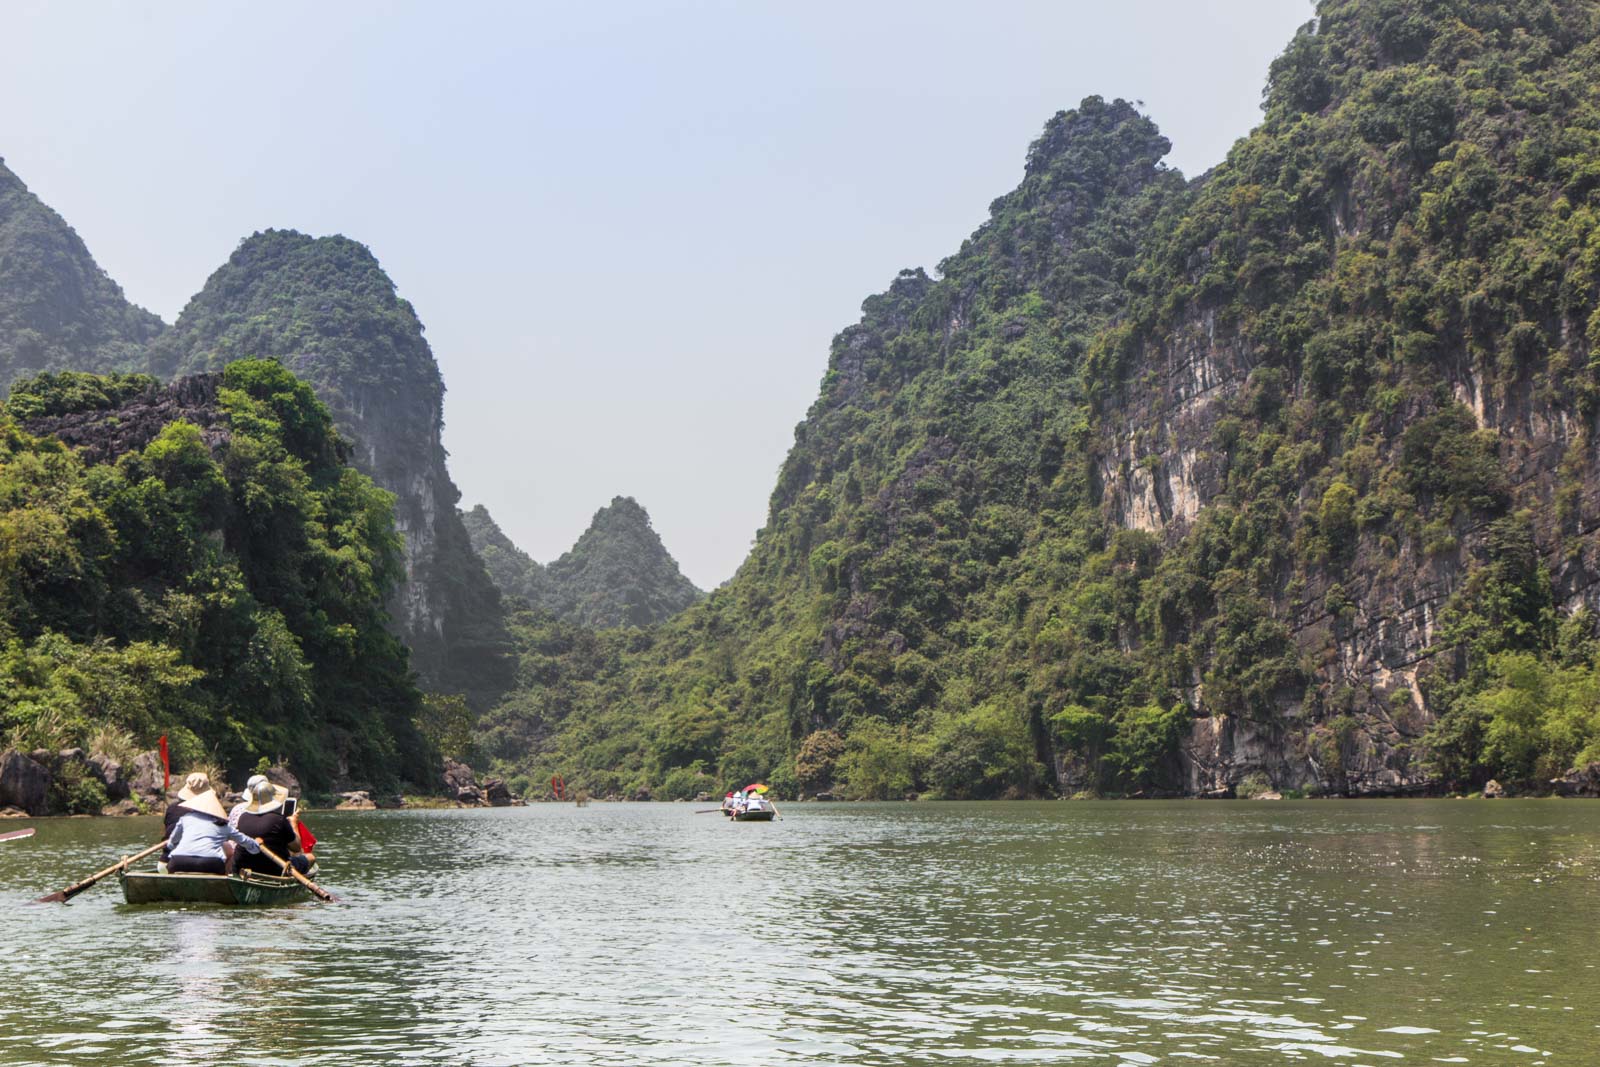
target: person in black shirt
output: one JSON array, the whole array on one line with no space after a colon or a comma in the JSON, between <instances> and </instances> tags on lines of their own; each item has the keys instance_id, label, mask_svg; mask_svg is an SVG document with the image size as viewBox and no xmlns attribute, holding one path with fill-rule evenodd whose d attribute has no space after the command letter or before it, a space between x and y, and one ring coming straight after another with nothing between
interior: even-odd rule
<instances>
[{"instance_id":1,"label":"person in black shirt","mask_svg":"<svg viewBox=\"0 0 1600 1067\"><path fill-rule=\"evenodd\" d=\"M303 874L310 868L301 851L298 830L282 811L282 802L288 792L263 779L252 787L246 810L239 818L238 830L248 837L255 838L265 847L260 854L236 853L236 869L280 876L286 874L276 862L265 854L266 849L286 859Z\"/></svg>"}]
</instances>

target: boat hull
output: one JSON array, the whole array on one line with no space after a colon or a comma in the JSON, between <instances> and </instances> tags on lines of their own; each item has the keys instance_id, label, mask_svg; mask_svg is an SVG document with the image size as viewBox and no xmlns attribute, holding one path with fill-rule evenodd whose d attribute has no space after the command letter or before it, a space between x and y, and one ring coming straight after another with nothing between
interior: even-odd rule
<instances>
[{"instance_id":1,"label":"boat hull","mask_svg":"<svg viewBox=\"0 0 1600 1067\"><path fill-rule=\"evenodd\" d=\"M760 811L752 811L738 812L733 816L736 821L743 822L752 822L756 821L769 822L775 818L776 812L772 810L764 810Z\"/></svg>"},{"instance_id":2,"label":"boat hull","mask_svg":"<svg viewBox=\"0 0 1600 1067\"><path fill-rule=\"evenodd\" d=\"M295 880L251 873L247 876L141 873L122 873L120 879L125 900L129 904L186 903L256 906L299 903L310 899L310 892Z\"/></svg>"}]
</instances>

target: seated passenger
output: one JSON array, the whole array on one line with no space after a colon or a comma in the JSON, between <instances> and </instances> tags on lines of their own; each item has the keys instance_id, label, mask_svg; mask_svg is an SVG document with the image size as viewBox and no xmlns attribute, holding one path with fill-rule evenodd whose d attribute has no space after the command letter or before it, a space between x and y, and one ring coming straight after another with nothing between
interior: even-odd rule
<instances>
[{"instance_id":1,"label":"seated passenger","mask_svg":"<svg viewBox=\"0 0 1600 1067\"><path fill-rule=\"evenodd\" d=\"M258 783L268 781L264 775L256 774L249 778L243 790L243 798L229 810L228 820L230 826L237 828L239 819L248 809L252 792Z\"/></svg>"},{"instance_id":2,"label":"seated passenger","mask_svg":"<svg viewBox=\"0 0 1600 1067\"><path fill-rule=\"evenodd\" d=\"M263 779L252 787L246 810L238 820L238 832L261 843L265 850L287 860L304 875L309 869L309 863L302 854L298 831L294 825L282 812L282 801L288 797L287 790ZM274 875L288 876L282 867L264 852L236 856L236 869Z\"/></svg>"},{"instance_id":3,"label":"seated passenger","mask_svg":"<svg viewBox=\"0 0 1600 1067\"><path fill-rule=\"evenodd\" d=\"M168 805L164 813L164 835L169 838L179 818L190 810L184 805L200 792L211 789L207 774L196 772L188 775L183 786L178 793L176 802ZM167 873L166 867L169 856L170 848L164 848L157 865L158 872Z\"/></svg>"},{"instance_id":4,"label":"seated passenger","mask_svg":"<svg viewBox=\"0 0 1600 1067\"><path fill-rule=\"evenodd\" d=\"M258 842L229 826L226 814L214 790L207 788L188 799L184 805L185 810L178 818L168 839L168 871L173 874L188 873L225 874L227 861L223 844L231 841L253 854L259 850Z\"/></svg>"}]
</instances>

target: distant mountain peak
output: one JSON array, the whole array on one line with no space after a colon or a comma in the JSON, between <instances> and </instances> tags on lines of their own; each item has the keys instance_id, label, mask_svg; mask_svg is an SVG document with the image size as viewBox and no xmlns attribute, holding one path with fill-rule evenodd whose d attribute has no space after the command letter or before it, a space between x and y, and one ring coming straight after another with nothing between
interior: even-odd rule
<instances>
[{"instance_id":1,"label":"distant mountain peak","mask_svg":"<svg viewBox=\"0 0 1600 1067\"><path fill-rule=\"evenodd\" d=\"M105 372L138 368L144 345L166 328L157 316L128 302L120 287L97 265L81 238L62 217L32 194L22 180L0 160L0 393L15 379L50 370L73 369Z\"/></svg>"},{"instance_id":2,"label":"distant mountain peak","mask_svg":"<svg viewBox=\"0 0 1600 1067\"><path fill-rule=\"evenodd\" d=\"M504 596L519 598L564 620L598 628L653 625L664 621L701 599L704 594L685 577L653 528L647 510L632 497L618 496L598 510L572 549L544 568L510 541L481 504L462 515L472 542Z\"/></svg>"}]
</instances>

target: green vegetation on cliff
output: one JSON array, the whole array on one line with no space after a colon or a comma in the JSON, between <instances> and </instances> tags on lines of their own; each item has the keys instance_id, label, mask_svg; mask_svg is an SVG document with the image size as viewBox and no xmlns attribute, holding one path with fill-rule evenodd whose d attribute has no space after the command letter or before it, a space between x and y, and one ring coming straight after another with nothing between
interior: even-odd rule
<instances>
[{"instance_id":1,"label":"green vegetation on cliff","mask_svg":"<svg viewBox=\"0 0 1600 1067\"><path fill-rule=\"evenodd\" d=\"M60 216L38 200L10 170L0 161L0 394L17 378L49 370L66 369L101 371L137 369L142 363L144 345L165 327L158 317L128 303L119 287L98 268L79 237Z\"/></svg>"},{"instance_id":2,"label":"green vegetation on cliff","mask_svg":"<svg viewBox=\"0 0 1600 1067\"><path fill-rule=\"evenodd\" d=\"M555 594L545 568L517 546L501 529L484 506L480 504L462 514L462 521L475 552L482 561L485 569L507 603L520 600L533 607L548 608Z\"/></svg>"},{"instance_id":3,"label":"green vegetation on cliff","mask_svg":"<svg viewBox=\"0 0 1600 1067\"><path fill-rule=\"evenodd\" d=\"M353 463L396 496L395 519L406 545L404 574L390 611L421 678L430 689L466 695L475 708L489 705L510 682L511 654L497 591L472 549L456 507L460 495L449 475L441 439L444 386L419 320L367 247L341 236L315 238L295 232L269 230L246 239L185 308L175 326L150 347L150 369L162 377L216 370L245 357L275 358L309 383L331 411L339 430L353 442Z\"/></svg>"},{"instance_id":4,"label":"green vegetation on cliff","mask_svg":"<svg viewBox=\"0 0 1600 1067\"><path fill-rule=\"evenodd\" d=\"M161 386L142 376L99 378L82 373L47 374L17 384L0 415L0 748L149 747L163 732L171 738L177 764L219 763L236 773L264 758L287 758L316 788L344 775L385 785L432 782L433 762L413 723L422 710L403 649L388 631L384 600L403 573L390 496L347 465L347 448L311 389L273 361L234 362L221 374Z\"/></svg>"},{"instance_id":5,"label":"green vegetation on cliff","mask_svg":"<svg viewBox=\"0 0 1600 1067\"><path fill-rule=\"evenodd\" d=\"M506 769L607 790L679 795L761 775L782 786L869 796L1231 790L1246 779L1310 791L1393 792L1551 775L1598 753L1591 602L1600 582L1600 481L1593 428L1600 400L1600 6L1586 0L1328 0L1271 69L1263 122L1213 172L1190 184L1160 164L1168 143L1131 105L1092 98L1052 119L1030 151L1023 181L935 276L907 270L836 339L819 398L798 430L752 554L731 583L657 630L592 632L527 616L518 619L519 690L488 718L485 742Z\"/></svg>"}]
</instances>

